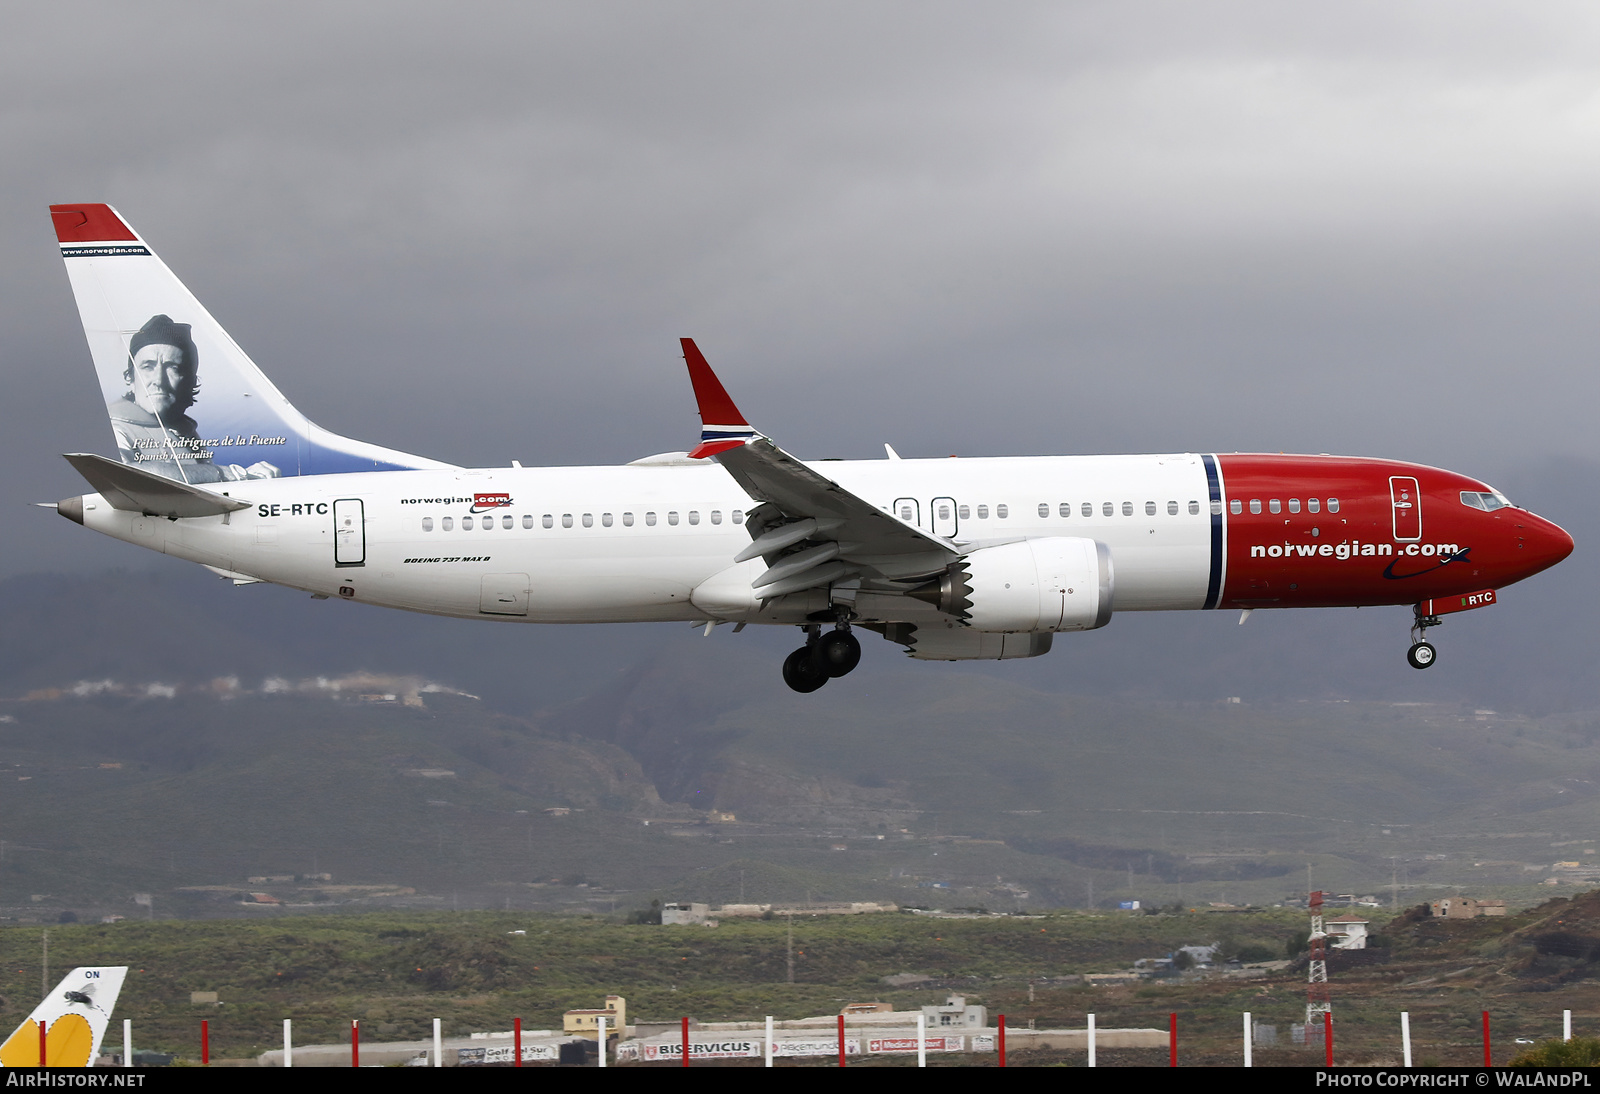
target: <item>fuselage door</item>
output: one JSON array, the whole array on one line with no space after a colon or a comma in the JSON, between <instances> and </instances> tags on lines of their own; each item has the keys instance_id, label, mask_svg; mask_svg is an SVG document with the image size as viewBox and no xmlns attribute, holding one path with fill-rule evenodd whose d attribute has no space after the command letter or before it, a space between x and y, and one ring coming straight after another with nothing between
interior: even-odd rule
<instances>
[{"instance_id":1,"label":"fuselage door","mask_svg":"<svg viewBox=\"0 0 1600 1094\"><path fill-rule=\"evenodd\" d=\"M337 566L359 566L365 563L364 506L361 499L339 499L334 502L333 512L335 527L335 561Z\"/></svg>"},{"instance_id":2,"label":"fuselage door","mask_svg":"<svg viewBox=\"0 0 1600 1094\"><path fill-rule=\"evenodd\" d=\"M949 539L955 536L958 529L956 504L951 497L937 497L930 501L930 515L933 534Z\"/></svg>"},{"instance_id":3,"label":"fuselage door","mask_svg":"<svg viewBox=\"0 0 1600 1094\"><path fill-rule=\"evenodd\" d=\"M1421 538L1420 492L1415 477L1390 477L1394 537L1397 541L1414 542Z\"/></svg>"},{"instance_id":4,"label":"fuselage door","mask_svg":"<svg viewBox=\"0 0 1600 1094\"><path fill-rule=\"evenodd\" d=\"M920 516L920 505L917 499L913 498L902 497L895 500L892 509L893 513L904 522L917 527L921 527Z\"/></svg>"}]
</instances>

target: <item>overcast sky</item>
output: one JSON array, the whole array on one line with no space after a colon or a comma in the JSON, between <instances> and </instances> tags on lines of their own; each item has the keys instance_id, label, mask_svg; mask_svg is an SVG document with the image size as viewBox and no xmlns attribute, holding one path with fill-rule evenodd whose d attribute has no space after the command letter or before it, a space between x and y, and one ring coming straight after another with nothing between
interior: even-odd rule
<instances>
[{"instance_id":1,"label":"overcast sky","mask_svg":"<svg viewBox=\"0 0 1600 1094\"><path fill-rule=\"evenodd\" d=\"M273 4L11 4L0 19L0 343L11 385L3 573L137 562L137 553L20 504L81 492L60 451L111 451L111 437L45 207L53 201L114 203L294 402L324 427L461 464L616 462L691 445L699 429L675 339L695 335L750 419L800 456L880 457L885 440L907 455L1233 449L1353 452L1432 462L1495 480L1559 459L1599 460L1596 297L1600 268L1600 8L1590 3L838 3ZM1535 499L1553 520L1590 498Z\"/></svg>"}]
</instances>

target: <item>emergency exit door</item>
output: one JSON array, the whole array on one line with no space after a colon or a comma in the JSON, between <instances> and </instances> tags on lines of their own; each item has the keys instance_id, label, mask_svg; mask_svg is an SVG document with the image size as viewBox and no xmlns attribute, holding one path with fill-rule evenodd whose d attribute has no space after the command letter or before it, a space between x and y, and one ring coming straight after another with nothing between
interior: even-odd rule
<instances>
[{"instance_id":1,"label":"emergency exit door","mask_svg":"<svg viewBox=\"0 0 1600 1094\"><path fill-rule=\"evenodd\" d=\"M365 563L364 506L361 499L341 499L334 502L333 512L335 527L335 561L337 566L359 566Z\"/></svg>"}]
</instances>

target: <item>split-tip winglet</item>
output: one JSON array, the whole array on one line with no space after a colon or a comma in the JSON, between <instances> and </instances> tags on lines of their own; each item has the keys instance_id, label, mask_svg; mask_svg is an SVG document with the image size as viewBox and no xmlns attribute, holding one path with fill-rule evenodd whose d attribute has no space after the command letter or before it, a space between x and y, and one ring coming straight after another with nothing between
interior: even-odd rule
<instances>
[{"instance_id":1,"label":"split-tip winglet","mask_svg":"<svg viewBox=\"0 0 1600 1094\"><path fill-rule=\"evenodd\" d=\"M689 453L690 458L701 459L741 446L757 435L740 412L692 339L682 337L681 344L703 424L701 443Z\"/></svg>"}]
</instances>

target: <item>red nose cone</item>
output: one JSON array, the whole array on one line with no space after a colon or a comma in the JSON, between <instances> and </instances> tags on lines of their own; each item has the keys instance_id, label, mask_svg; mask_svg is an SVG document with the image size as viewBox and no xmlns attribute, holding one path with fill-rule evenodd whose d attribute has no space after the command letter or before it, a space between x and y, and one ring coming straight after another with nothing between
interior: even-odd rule
<instances>
[{"instance_id":1,"label":"red nose cone","mask_svg":"<svg viewBox=\"0 0 1600 1094\"><path fill-rule=\"evenodd\" d=\"M1571 554L1575 545L1572 536L1553 522L1528 514L1519 533L1524 544L1523 551L1529 574L1536 573L1559 563Z\"/></svg>"}]
</instances>

